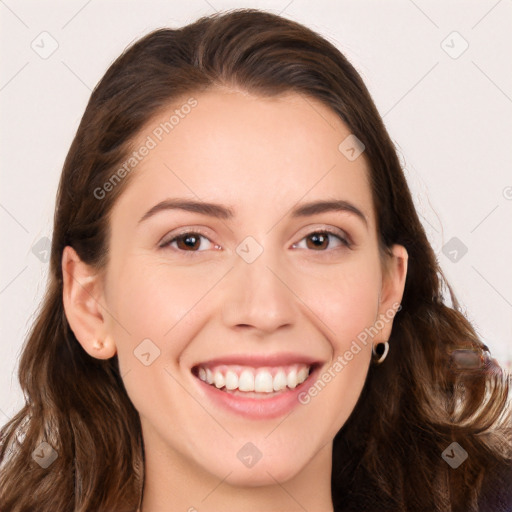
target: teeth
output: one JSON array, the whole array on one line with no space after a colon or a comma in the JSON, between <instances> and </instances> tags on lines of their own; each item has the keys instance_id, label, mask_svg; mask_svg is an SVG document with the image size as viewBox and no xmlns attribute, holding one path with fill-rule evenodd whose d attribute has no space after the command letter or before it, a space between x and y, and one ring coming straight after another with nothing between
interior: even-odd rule
<instances>
[{"instance_id":1,"label":"teeth","mask_svg":"<svg viewBox=\"0 0 512 512\"><path fill-rule=\"evenodd\" d=\"M256 375L254 383L254 391L259 392L273 392L273 379L271 374L267 371L259 371Z\"/></svg>"},{"instance_id":2,"label":"teeth","mask_svg":"<svg viewBox=\"0 0 512 512\"><path fill-rule=\"evenodd\" d=\"M217 371L214 374L214 383L217 388L221 388L224 387L225 383L224 375L221 372Z\"/></svg>"},{"instance_id":3,"label":"teeth","mask_svg":"<svg viewBox=\"0 0 512 512\"><path fill-rule=\"evenodd\" d=\"M287 385L287 378L285 373L283 370L279 370L276 374L273 380L273 389L274 391L278 391L284 389Z\"/></svg>"},{"instance_id":4,"label":"teeth","mask_svg":"<svg viewBox=\"0 0 512 512\"><path fill-rule=\"evenodd\" d=\"M287 386L292 389L296 387L298 383L297 380L297 373L295 369L293 369L288 373L287 378Z\"/></svg>"},{"instance_id":5,"label":"teeth","mask_svg":"<svg viewBox=\"0 0 512 512\"><path fill-rule=\"evenodd\" d=\"M203 381L218 388L231 391L236 390L247 392L271 393L275 391L280 391L286 388L294 389L308 378L310 367L304 364L295 364L285 367L272 368L268 367L259 369L234 365L235 366L220 365L214 368L209 368L199 367L198 372L198 377Z\"/></svg>"},{"instance_id":6,"label":"teeth","mask_svg":"<svg viewBox=\"0 0 512 512\"><path fill-rule=\"evenodd\" d=\"M226 373L225 383L226 387L226 389L231 390L237 389L239 385L239 380L238 375L234 372L230 370L229 369Z\"/></svg>"},{"instance_id":7,"label":"teeth","mask_svg":"<svg viewBox=\"0 0 512 512\"><path fill-rule=\"evenodd\" d=\"M304 368L306 367L302 368L297 372L297 377L298 383L305 381L309 374L309 368Z\"/></svg>"},{"instance_id":8,"label":"teeth","mask_svg":"<svg viewBox=\"0 0 512 512\"><path fill-rule=\"evenodd\" d=\"M244 370L241 374L239 380L239 384L238 389L241 391L254 391L254 377L253 373L249 370Z\"/></svg>"}]
</instances>

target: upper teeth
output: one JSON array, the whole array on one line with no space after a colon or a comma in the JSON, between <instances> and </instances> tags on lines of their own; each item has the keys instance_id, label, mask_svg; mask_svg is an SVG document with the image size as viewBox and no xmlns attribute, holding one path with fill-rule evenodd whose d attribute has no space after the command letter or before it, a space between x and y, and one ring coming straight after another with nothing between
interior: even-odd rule
<instances>
[{"instance_id":1,"label":"upper teeth","mask_svg":"<svg viewBox=\"0 0 512 512\"><path fill-rule=\"evenodd\" d=\"M287 387L292 389L306 380L309 374L310 366L305 364L296 364L284 367L271 367L257 368L234 365L224 365L212 367L199 367L198 374L199 378L209 384L214 385L219 389L224 387L228 390L233 390L263 392L268 393L281 390Z\"/></svg>"}]
</instances>

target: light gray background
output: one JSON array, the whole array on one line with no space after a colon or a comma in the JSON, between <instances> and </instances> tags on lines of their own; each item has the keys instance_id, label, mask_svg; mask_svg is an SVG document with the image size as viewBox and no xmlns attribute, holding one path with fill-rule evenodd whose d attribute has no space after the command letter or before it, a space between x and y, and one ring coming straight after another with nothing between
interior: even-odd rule
<instances>
[{"instance_id":1,"label":"light gray background","mask_svg":"<svg viewBox=\"0 0 512 512\"><path fill-rule=\"evenodd\" d=\"M512 111L512 0L450 1L403 0L397 1L223 1L219 0L171 1L37 1L0 0L0 34L2 53L0 68L1 135L0 140L0 227L1 233L0 316L0 425L21 406L22 396L16 377L18 357L29 326L44 291L48 265L45 261L44 236L50 239L55 195L62 164L92 90L107 68L127 45L156 27L179 27L215 10L243 7L260 7L299 21L321 33L341 49L362 75L399 150L417 206L444 270L482 338L502 364L511 368L512 300L512 175L511 171ZM47 55L53 44L59 46L51 56ZM455 236L455 245L442 249ZM461 243L468 249L462 256Z\"/></svg>"}]
</instances>

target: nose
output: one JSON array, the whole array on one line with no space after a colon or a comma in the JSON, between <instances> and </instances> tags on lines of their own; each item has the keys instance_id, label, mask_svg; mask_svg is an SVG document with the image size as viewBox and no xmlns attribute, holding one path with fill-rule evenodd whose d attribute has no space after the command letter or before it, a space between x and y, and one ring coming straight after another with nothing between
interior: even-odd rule
<instances>
[{"instance_id":1,"label":"nose","mask_svg":"<svg viewBox=\"0 0 512 512\"><path fill-rule=\"evenodd\" d=\"M297 299L290 284L291 276L286 270L284 262L269 250L264 250L256 260L249 263L239 256L235 260L234 267L226 276L222 291L222 318L225 326L232 329L243 330L251 330L260 335L269 334L279 329L292 326L298 312Z\"/></svg>"}]
</instances>

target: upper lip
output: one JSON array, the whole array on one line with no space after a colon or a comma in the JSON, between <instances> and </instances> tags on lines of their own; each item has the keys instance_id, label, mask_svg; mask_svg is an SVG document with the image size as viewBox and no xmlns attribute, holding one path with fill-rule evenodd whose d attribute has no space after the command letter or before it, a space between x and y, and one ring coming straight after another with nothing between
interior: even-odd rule
<instances>
[{"instance_id":1,"label":"upper lip","mask_svg":"<svg viewBox=\"0 0 512 512\"><path fill-rule=\"evenodd\" d=\"M273 367L297 364L317 365L321 362L319 359L307 355L291 353L278 353L274 354L234 354L222 356L196 363L193 368L200 367L210 367L223 364L228 365L235 365L257 367L264 367L268 366Z\"/></svg>"}]
</instances>

